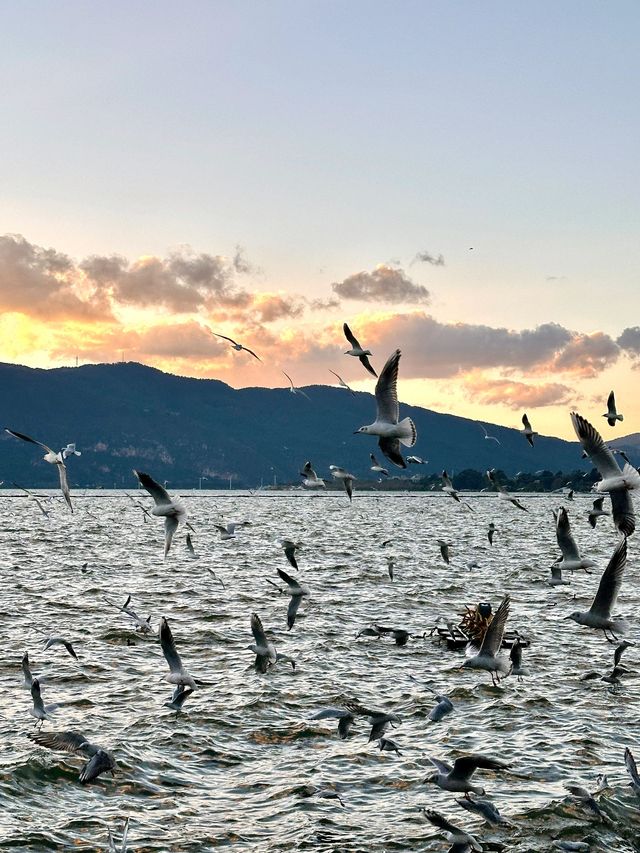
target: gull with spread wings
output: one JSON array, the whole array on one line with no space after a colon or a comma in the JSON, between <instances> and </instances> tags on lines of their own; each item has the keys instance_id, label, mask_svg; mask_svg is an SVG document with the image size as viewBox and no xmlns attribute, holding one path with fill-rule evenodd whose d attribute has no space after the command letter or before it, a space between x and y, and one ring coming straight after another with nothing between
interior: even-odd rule
<instances>
[{"instance_id":1,"label":"gull with spread wings","mask_svg":"<svg viewBox=\"0 0 640 853\"><path fill-rule=\"evenodd\" d=\"M178 527L180 522L186 520L187 514L184 504L178 499L172 499L164 488L149 475L143 472L134 469L134 473L140 483L154 499L155 505L151 510L151 515L164 517L165 534L164 557L168 554L174 534Z\"/></svg>"},{"instance_id":2,"label":"gull with spread wings","mask_svg":"<svg viewBox=\"0 0 640 853\"><path fill-rule=\"evenodd\" d=\"M500 680L500 674L507 675L510 669L510 663L503 657L499 655L502 643L510 607L510 596L506 594L496 612L485 634L479 649L475 644L471 643L466 647L465 652L468 657L462 664L462 668L481 669L489 672L495 687Z\"/></svg>"},{"instance_id":3,"label":"gull with spread wings","mask_svg":"<svg viewBox=\"0 0 640 853\"><path fill-rule=\"evenodd\" d=\"M64 463L65 453L66 448L57 453L45 444L30 437L24 434L5 428L5 432L23 441L34 444L44 449L46 452L43 458L47 463L57 465L61 491L70 510L73 511L67 479L66 467Z\"/></svg>"},{"instance_id":4,"label":"gull with spread wings","mask_svg":"<svg viewBox=\"0 0 640 853\"><path fill-rule=\"evenodd\" d=\"M369 373L376 377L378 376L369 361L368 356L372 355L371 351L363 349L361 345L351 331L347 323L343 323L343 330L346 337L352 348L344 353L352 356L357 357Z\"/></svg>"},{"instance_id":5,"label":"gull with spread wings","mask_svg":"<svg viewBox=\"0 0 640 853\"><path fill-rule=\"evenodd\" d=\"M218 333L212 333L216 336L228 341L232 344L232 348L238 351L243 351L243 350L247 352L259 361L262 361L258 355L250 349L239 343L229 337L222 335Z\"/></svg>"},{"instance_id":6,"label":"gull with spread wings","mask_svg":"<svg viewBox=\"0 0 640 853\"><path fill-rule=\"evenodd\" d=\"M612 615L621 586L623 574L627 558L627 537L622 537L602 575L595 597L588 611L575 611L566 617L581 625L603 631L606 638L617 641L617 635L626 633L628 629L628 624L626 620Z\"/></svg>"},{"instance_id":7,"label":"gull with spread wings","mask_svg":"<svg viewBox=\"0 0 640 853\"><path fill-rule=\"evenodd\" d=\"M355 393L342 378L339 374L330 369L329 370L338 380L339 385L347 390L354 396L357 394Z\"/></svg>"},{"instance_id":8,"label":"gull with spread wings","mask_svg":"<svg viewBox=\"0 0 640 853\"><path fill-rule=\"evenodd\" d=\"M290 388L288 390L293 394L299 394L303 396L308 400L310 400L309 396L301 389L294 386L294 384L291 378L285 371L281 371L288 380L290 384Z\"/></svg>"}]
</instances>

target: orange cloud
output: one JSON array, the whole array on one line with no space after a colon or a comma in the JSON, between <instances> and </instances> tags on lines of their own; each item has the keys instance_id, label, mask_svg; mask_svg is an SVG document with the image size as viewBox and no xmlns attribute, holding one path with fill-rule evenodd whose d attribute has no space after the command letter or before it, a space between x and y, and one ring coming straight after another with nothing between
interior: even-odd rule
<instances>
[{"instance_id":1,"label":"orange cloud","mask_svg":"<svg viewBox=\"0 0 640 853\"><path fill-rule=\"evenodd\" d=\"M488 405L499 405L514 409L543 407L560 404L567 404L576 400L576 396L572 389L565 385L557 383L548 383L537 385L503 379L490 379L479 376L475 376L465 379L464 384L465 391L477 402Z\"/></svg>"}]
</instances>

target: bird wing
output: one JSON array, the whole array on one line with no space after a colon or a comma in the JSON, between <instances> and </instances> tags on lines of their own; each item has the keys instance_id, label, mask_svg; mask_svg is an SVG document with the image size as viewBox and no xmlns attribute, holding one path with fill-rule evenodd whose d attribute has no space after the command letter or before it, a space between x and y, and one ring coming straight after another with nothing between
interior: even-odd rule
<instances>
[{"instance_id":1,"label":"bird wing","mask_svg":"<svg viewBox=\"0 0 640 853\"><path fill-rule=\"evenodd\" d=\"M187 532L186 537L186 542L187 548L189 552L192 556L196 556L196 553L192 542L191 537L189 532Z\"/></svg>"},{"instance_id":2,"label":"bird wing","mask_svg":"<svg viewBox=\"0 0 640 853\"><path fill-rule=\"evenodd\" d=\"M279 568L277 570L280 577L289 587L297 588L299 586L297 581L286 572Z\"/></svg>"},{"instance_id":3,"label":"bird wing","mask_svg":"<svg viewBox=\"0 0 640 853\"><path fill-rule=\"evenodd\" d=\"M60 641L64 646L70 656L77 660L78 657L71 643L67 640L61 639Z\"/></svg>"},{"instance_id":4,"label":"bird wing","mask_svg":"<svg viewBox=\"0 0 640 853\"><path fill-rule=\"evenodd\" d=\"M622 655L628 646L629 644L625 642L619 644L616 648L614 652L614 668L618 666L620 662Z\"/></svg>"},{"instance_id":5,"label":"bird wing","mask_svg":"<svg viewBox=\"0 0 640 853\"><path fill-rule=\"evenodd\" d=\"M255 358L260 361L262 361L262 360L255 352L248 348L242 345L242 349L250 354Z\"/></svg>"},{"instance_id":6,"label":"bird wing","mask_svg":"<svg viewBox=\"0 0 640 853\"><path fill-rule=\"evenodd\" d=\"M398 467L405 468L407 467L406 463L401 453L400 444L400 440L396 438L391 438L379 437L378 445L385 456Z\"/></svg>"},{"instance_id":7,"label":"bird wing","mask_svg":"<svg viewBox=\"0 0 640 853\"><path fill-rule=\"evenodd\" d=\"M510 599L509 594L505 595L494 616L482 642L480 649L480 654L496 655L501 647L507 619L509 614L510 604Z\"/></svg>"},{"instance_id":8,"label":"bird wing","mask_svg":"<svg viewBox=\"0 0 640 853\"><path fill-rule=\"evenodd\" d=\"M310 461L305 463L305 464L301 473L302 476L313 479L317 477L311 465Z\"/></svg>"},{"instance_id":9,"label":"bird wing","mask_svg":"<svg viewBox=\"0 0 640 853\"><path fill-rule=\"evenodd\" d=\"M631 536L635 530L635 514L633 501L630 491L626 490L618 490L609 492L611 500L612 514L615 526L624 536Z\"/></svg>"},{"instance_id":10,"label":"bird wing","mask_svg":"<svg viewBox=\"0 0 640 853\"><path fill-rule=\"evenodd\" d=\"M104 750L99 749L82 768L79 778L79 780L83 785L93 780L106 771L113 770L115 763L109 753Z\"/></svg>"},{"instance_id":11,"label":"bird wing","mask_svg":"<svg viewBox=\"0 0 640 853\"><path fill-rule=\"evenodd\" d=\"M289 631L293 627L295 620L296 615L301 603L302 599L302 595L292 595L289 604L287 614L287 623Z\"/></svg>"},{"instance_id":12,"label":"bird wing","mask_svg":"<svg viewBox=\"0 0 640 853\"><path fill-rule=\"evenodd\" d=\"M446 470L443 470L441 477L444 490L445 489L454 491L454 488L452 482Z\"/></svg>"},{"instance_id":13,"label":"bird wing","mask_svg":"<svg viewBox=\"0 0 640 853\"><path fill-rule=\"evenodd\" d=\"M460 828L451 823L448 819L436 811L425 809L424 814L428 821L438 828L444 831L456 835L460 832Z\"/></svg>"},{"instance_id":14,"label":"bird wing","mask_svg":"<svg viewBox=\"0 0 640 853\"><path fill-rule=\"evenodd\" d=\"M341 717L338 724L338 733L341 739L346 739L352 726L354 721L354 717L348 713L344 713Z\"/></svg>"},{"instance_id":15,"label":"bird wing","mask_svg":"<svg viewBox=\"0 0 640 853\"><path fill-rule=\"evenodd\" d=\"M556 538L564 559L569 560L574 559L579 561L580 557L577 545L571 531L568 515L564 507L560 507L556 519Z\"/></svg>"},{"instance_id":16,"label":"bird wing","mask_svg":"<svg viewBox=\"0 0 640 853\"><path fill-rule=\"evenodd\" d=\"M222 335L218 333L214 333L214 335L215 335L230 342L235 345L237 345L237 342L229 337Z\"/></svg>"},{"instance_id":17,"label":"bird wing","mask_svg":"<svg viewBox=\"0 0 640 853\"><path fill-rule=\"evenodd\" d=\"M176 648L173 636L166 618L162 616L160 626L160 640L162 651L172 673L177 672L182 672L183 668L181 660Z\"/></svg>"},{"instance_id":18,"label":"bird wing","mask_svg":"<svg viewBox=\"0 0 640 853\"><path fill-rule=\"evenodd\" d=\"M590 612L608 619L615 604L620 588L627 557L627 538L623 537L614 552L601 578L596 595L590 608Z\"/></svg>"},{"instance_id":19,"label":"bird wing","mask_svg":"<svg viewBox=\"0 0 640 853\"><path fill-rule=\"evenodd\" d=\"M526 430L531 430L531 426L528 418L526 414L527 413L525 413L522 418L522 422Z\"/></svg>"},{"instance_id":20,"label":"bird wing","mask_svg":"<svg viewBox=\"0 0 640 853\"><path fill-rule=\"evenodd\" d=\"M372 366L367 355L362 355L358 357L360 361L370 374L377 378L377 374Z\"/></svg>"},{"instance_id":21,"label":"bird wing","mask_svg":"<svg viewBox=\"0 0 640 853\"><path fill-rule=\"evenodd\" d=\"M264 629L261 620L258 615L254 613L251 617L251 630L255 639L257 648L267 648L268 643Z\"/></svg>"},{"instance_id":22,"label":"bird wing","mask_svg":"<svg viewBox=\"0 0 640 853\"><path fill-rule=\"evenodd\" d=\"M377 420L392 424L397 424L399 419L399 406L397 396L397 382L399 362L401 352L398 348L389 358L380 374L375 389L375 395L377 406Z\"/></svg>"},{"instance_id":23,"label":"bird wing","mask_svg":"<svg viewBox=\"0 0 640 853\"><path fill-rule=\"evenodd\" d=\"M452 775L459 779L469 779L477 768L496 770L505 769L509 766L503 762L488 758L481 755L474 754L456 759L454 763Z\"/></svg>"},{"instance_id":24,"label":"bird wing","mask_svg":"<svg viewBox=\"0 0 640 853\"><path fill-rule=\"evenodd\" d=\"M429 761L435 766L438 771L444 774L452 773L453 767L448 763L440 760L429 756Z\"/></svg>"},{"instance_id":25,"label":"bird wing","mask_svg":"<svg viewBox=\"0 0 640 853\"><path fill-rule=\"evenodd\" d=\"M609 413L614 414L616 413L615 398L614 391L612 390L609 395L607 401L607 408Z\"/></svg>"},{"instance_id":26,"label":"bird wing","mask_svg":"<svg viewBox=\"0 0 640 853\"><path fill-rule=\"evenodd\" d=\"M43 448L49 453L53 453L53 451L45 444L30 437L26 435L12 430L8 428L4 428L6 432L26 442L32 443Z\"/></svg>"},{"instance_id":27,"label":"bird wing","mask_svg":"<svg viewBox=\"0 0 640 853\"><path fill-rule=\"evenodd\" d=\"M618 476L622 473L611 450L607 446L598 432L589 422L577 413L571 412L571 419L577 436L583 448L603 478Z\"/></svg>"},{"instance_id":28,"label":"bird wing","mask_svg":"<svg viewBox=\"0 0 640 853\"><path fill-rule=\"evenodd\" d=\"M290 383L291 388L294 390L295 390L293 382L291 378L285 371L280 371L283 373Z\"/></svg>"},{"instance_id":29,"label":"bird wing","mask_svg":"<svg viewBox=\"0 0 640 853\"><path fill-rule=\"evenodd\" d=\"M154 500L155 504L159 506L171 504L172 500L166 490L148 474L134 469L133 472L144 489L151 495Z\"/></svg>"},{"instance_id":30,"label":"bird wing","mask_svg":"<svg viewBox=\"0 0 640 853\"><path fill-rule=\"evenodd\" d=\"M61 491L70 510L73 514L73 507L71 501L70 493L67 478L66 467L62 461L57 463Z\"/></svg>"},{"instance_id":31,"label":"bird wing","mask_svg":"<svg viewBox=\"0 0 640 853\"><path fill-rule=\"evenodd\" d=\"M39 731L29 733L30 739L39 745L51 750L57 750L72 753L79 753L86 752L86 747L90 746L84 735L76 731L54 732L45 732Z\"/></svg>"},{"instance_id":32,"label":"bird wing","mask_svg":"<svg viewBox=\"0 0 640 853\"><path fill-rule=\"evenodd\" d=\"M353 487L352 479L347 477L343 479L343 483L347 494L349 498L350 502L352 501Z\"/></svg>"},{"instance_id":33,"label":"bird wing","mask_svg":"<svg viewBox=\"0 0 640 853\"><path fill-rule=\"evenodd\" d=\"M602 511L603 509L604 497L605 496L598 498L593 502L593 510L598 511Z\"/></svg>"},{"instance_id":34,"label":"bird wing","mask_svg":"<svg viewBox=\"0 0 640 853\"><path fill-rule=\"evenodd\" d=\"M351 345L355 349L362 349L358 341L353 334L350 329L346 322L343 325L343 330L346 338Z\"/></svg>"},{"instance_id":35,"label":"bird wing","mask_svg":"<svg viewBox=\"0 0 640 853\"><path fill-rule=\"evenodd\" d=\"M164 556L166 557L170 549L174 534L178 527L179 521L177 517L172 515L173 516L165 516L164 524L165 532Z\"/></svg>"},{"instance_id":36,"label":"bird wing","mask_svg":"<svg viewBox=\"0 0 640 853\"><path fill-rule=\"evenodd\" d=\"M640 777L635 759L630 749L626 746L624 755L625 765L630 775L635 786L640 787Z\"/></svg>"}]
</instances>

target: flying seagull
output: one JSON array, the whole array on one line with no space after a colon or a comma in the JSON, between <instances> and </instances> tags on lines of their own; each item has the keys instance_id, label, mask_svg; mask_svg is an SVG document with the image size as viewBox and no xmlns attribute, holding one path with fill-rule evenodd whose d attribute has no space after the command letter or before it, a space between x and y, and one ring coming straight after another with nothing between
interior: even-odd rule
<instances>
[{"instance_id":1,"label":"flying seagull","mask_svg":"<svg viewBox=\"0 0 640 853\"><path fill-rule=\"evenodd\" d=\"M292 541L287 539L281 539L278 543L283 549L288 562L295 570L299 569L295 555L296 550L298 550L300 546Z\"/></svg>"},{"instance_id":2,"label":"flying seagull","mask_svg":"<svg viewBox=\"0 0 640 853\"><path fill-rule=\"evenodd\" d=\"M59 707L59 703L52 703L45 706L41 695L40 682L37 678L33 678L30 689L33 703L33 708L29 709L29 713L39 721L41 727L45 720L49 720L53 712ZM36 726L39 724L36 721Z\"/></svg>"},{"instance_id":3,"label":"flying seagull","mask_svg":"<svg viewBox=\"0 0 640 853\"><path fill-rule=\"evenodd\" d=\"M370 454L370 459L372 463L370 470L374 471L375 473L379 473L388 476L389 474L389 470L380 465L380 464L373 453Z\"/></svg>"},{"instance_id":4,"label":"flying seagull","mask_svg":"<svg viewBox=\"0 0 640 853\"><path fill-rule=\"evenodd\" d=\"M233 348L237 351L241 351L243 350L247 352L259 361L262 361L258 355L254 352L248 348L237 342L229 337L222 335L218 333L213 334L217 336L230 342Z\"/></svg>"},{"instance_id":5,"label":"flying seagull","mask_svg":"<svg viewBox=\"0 0 640 853\"><path fill-rule=\"evenodd\" d=\"M628 647L634 644L625 640L616 646L614 653L614 662L612 670L607 674L603 675L599 672L595 671L589 671L580 677L580 681L592 680L597 678L614 686L620 685L621 676L634 672L620 663L623 654Z\"/></svg>"},{"instance_id":6,"label":"flying seagull","mask_svg":"<svg viewBox=\"0 0 640 853\"><path fill-rule=\"evenodd\" d=\"M627 537L622 537L602 575L596 595L588 611L576 611L564 618L569 618L581 625L603 631L608 640L610 635L617 642L617 634L624 634L628 629L627 621L619 617L612 617L612 611L615 606L620 589L627 556Z\"/></svg>"},{"instance_id":7,"label":"flying seagull","mask_svg":"<svg viewBox=\"0 0 640 853\"><path fill-rule=\"evenodd\" d=\"M300 476L304 477L303 486L307 488L327 488L324 480L318 477L315 471L312 467L311 462L307 461L304 466L302 471L300 472Z\"/></svg>"},{"instance_id":8,"label":"flying seagull","mask_svg":"<svg viewBox=\"0 0 640 853\"><path fill-rule=\"evenodd\" d=\"M354 713L345 709L337 708L325 708L308 718L313 720L322 719L338 719L338 734L341 739L346 739L354 721Z\"/></svg>"},{"instance_id":9,"label":"flying seagull","mask_svg":"<svg viewBox=\"0 0 640 853\"><path fill-rule=\"evenodd\" d=\"M461 502L461 500L456 489L454 487L451 479L448 474L446 470L443 470L441 476L442 485L442 489L446 494L457 502Z\"/></svg>"},{"instance_id":10,"label":"flying seagull","mask_svg":"<svg viewBox=\"0 0 640 853\"><path fill-rule=\"evenodd\" d=\"M69 508L73 513L73 509L67 480L66 467L64 463L63 450L57 453L45 444L30 437L24 434L5 428L6 432L15 437L26 442L34 444L44 449L46 452L43 458L47 463L57 465L61 491Z\"/></svg>"},{"instance_id":11,"label":"flying seagull","mask_svg":"<svg viewBox=\"0 0 640 853\"><path fill-rule=\"evenodd\" d=\"M379 436L378 444L383 454L392 462L399 467L406 468L406 464L400 452L400 444L410 447L415 444L417 437L417 432L413 422L408 416L399 422L399 407L397 395L397 385L398 369L401 352L398 348L388 359L378 379L375 389L375 395L377 407L376 418L372 424L360 427L354 434L367 434Z\"/></svg>"},{"instance_id":12,"label":"flying seagull","mask_svg":"<svg viewBox=\"0 0 640 853\"><path fill-rule=\"evenodd\" d=\"M591 424L578 414L573 412L571 418L574 429L584 450L603 478L593 486L594 490L600 493L609 492L612 506L613 521L617 529L625 536L631 536L635 529L635 514L630 491L640 489L640 473L627 462L621 470L611 450L607 446L598 432Z\"/></svg>"},{"instance_id":13,"label":"flying seagull","mask_svg":"<svg viewBox=\"0 0 640 853\"><path fill-rule=\"evenodd\" d=\"M493 540L496 530L495 524L492 521L489 525L487 533L489 543L492 547L493 544Z\"/></svg>"},{"instance_id":14,"label":"flying seagull","mask_svg":"<svg viewBox=\"0 0 640 853\"><path fill-rule=\"evenodd\" d=\"M630 784L636 794L640 795L640 777L635 759L630 749L626 746L624 755L625 765L628 772L631 777L631 782Z\"/></svg>"},{"instance_id":15,"label":"flying seagull","mask_svg":"<svg viewBox=\"0 0 640 853\"><path fill-rule=\"evenodd\" d=\"M166 618L162 616L160 626L160 641L163 654L169 666L170 671L164 677L165 680L174 685L185 685L189 687L193 690L197 687L193 678L184 667L176 648L173 636Z\"/></svg>"},{"instance_id":16,"label":"flying seagull","mask_svg":"<svg viewBox=\"0 0 640 853\"><path fill-rule=\"evenodd\" d=\"M594 500L592 509L588 511L588 521L592 528L596 527L597 518L601 516L607 516L611 514L603 509L604 496Z\"/></svg>"},{"instance_id":17,"label":"flying seagull","mask_svg":"<svg viewBox=\"0 0 640 853\"><path fill-rule=\"evenodd\" d=\"M533 447L534 443L533 439L539 434L532 429L532 428L526 413L525 413L522 418L524 429L520 431L525 437L530 445Z\"/></svg>"},{"instance_id":18,"label":"flying seagull","mask_svg":"<svg viewBox=\"0 0 640 853\"><path fill-rule=\"evenodd\" d=\"M133 472L141 484L154 500L155 504L151 511L151 515L164 517L165 536L164 557L168 554L174 534L178 527L180 522L186 520L187 514L184 504L178 499L172 499L164 488L149 475L143 472L134 469Z\"/></svg>"},{"instance_id":19,"label":"flying seagull","mask_svg":"<svg viewBox=\"0 0 640 853\"><path fill-rule=\"evenodd\" d=\"M453 844L452 850L478 851L482 851L483 847L474 836L452 823L445 817L436 811L427 809L422 809L427 820L444 833L445 837L449 843Z\"/></svg>"},{"instance_id":20,"label":"flying seagull","mask_svg":"<svg viewBox=\"0 0 640 853\"><path fill-rule=\"evenodd\" d=\"M287 592L291 597L288 608L287 617L287 622L288 630L292 629L295 622L295 618L303 597L309 596L309 588L305 585L300 583L286 572L278 568L278 575L288 586ZM280 589L283 594L284 590Z\"/></svg>"},{"instance_id":21,"label":"flying seagull","mask_svg":"<svg viewBox=\"0 0 640 853\"><path fill-rule=\"evenodd\" d=\"M290 388L288 390L293 394L299 394L303 396L310 401L309 396L301 389L294 386L293 381L289 375L285 371L281 371L288 380L290 384Z\"/></svg>"},{"instance_id":22,"label":"flying seagull","mask_svg":"<svg viewBox=\"0 0 640 853\"><path fill-rule=\"evenodd\" d=\"M338 379L339 385L347 390L354 396L356 396L356 391L355 393L342 378L340 375L330 369L328 370Z\"/></svg>"},{"instance_id":23,"label":"flying seagull","mask_svg":"<svg viewBox=\"0 0 640 853\"><path fill-rule=\"evenodd\" d=\"M343 330L346 337L352 348L344 353L357 357L370 374L376 377L378 376L369 361L368 356L372 355L371 351L363 349L351 331L347 323L343 323Z\"/></svg>"},{"instance_id":24,"label":"flying seagull","mask_svg":"<svg viewBox=\"0 0 640 853\"><path fill-rule=\"evenodd\" d=\"M375 710L370 710L362 706L356 701L351 701L345 702L345 708L355 715L368 717L369 722L372 726L369 738L369 742L378 740L384 733L389 725L393 726L401 723L400 717L396 714Z\"/></svg>"},{"instance_id":25,"label":"flying seagull","mask_svg":"<svg viewBox=\"0 0 640 853\"><path fill-rule=\"evenodd\" d=\"M353 488L353 482L356 478L345 469L331 464L329 467L333 478L342 481L346 492L351 503L352 500Z\"/></svg>"},{"instance_id":26,"label":"flying seagull","mask_svg":"<svg viewBox=\"0 0 640 853\"><path fill-rule=\"evenodd\" d=\"M53 750L58 750L83 755L89 759L80 771L79 780L83 785L92 781L106 771L113 773L116 767L116 762L110 753L98 746L90 743L81 733L73 731L65 732L33 732L29 734L30 739L40 746Z\"/></svg>"},{"instance_id":27,"label":"flying seagull","mask_svg":"<svg viewBox=\"0 0 640 853\"><path fill-rule=\"evenodd\" d=\"M128 816L125 821L123 829L122 842L120 849L118 850L110 829L108 831L109 853L128 853L127 842L130 820Z\"/></svg>"},{"instance_id":28,"label":"flying seagull","mask_svg":"<svg viewBox=\"0 0 640 853\"><path fill-rule=\"evenodd\" d=\"M493 470L487 471L487 476L492 485L496 488L499 498L504 501L508 501L521 510L528 512L529 510L523 505L522 505L518 499L509 494L505 487L499 484L496 479Z\"/></svg>"},{"instance_id":29,"label":"flying seagull","mask_svg":"<svg viewBox=\"0 0 640 853\"><path fill-rule=\"evenodd\" d=\"M607 412L601 416L606 417L608 424L612 427L616 425L616 421L623 421L623 415L618 413L617 414L614 392L611 391L607 400Z\"/></svg>"},{"instance_id":30,"label":"flying seagull","mask_svg":"<svg viewBox=\"0 0 640 853\"><path fill-rule=\"evenodd\" d=\"M499 655L510 607L510 598L507 593L496 611L479 648L474 643L469 643L465 650L468 657L462 664L462 668L483 669L490 673L494 687L500 680L500 674L506 675L509 671L510 666L506 659Z\"/></svg>"},{"instance_id":31,"label":"flying seagull","mask_svg":"<svg viewBox=\"0 0 640 853\"><path fill-rule=\"evenodd\" d=\"M470 781L472 776L477 769L501 770L507 769L508 765L501 761L488 758L480 754L472 754L455 759L453 766L447 763L431 757L428 758L438 771L425 779L423 783L432 783L446 791L463 793L467 798L470 792L481 796L485 796L485 790L478 786L474 786Z\"/></svg>"},{"instance_id":32,"label":"flying seagull","mask_svg":"<svg viewBox=\"0 0 640 853\"><path fill-rule=\"evenodd\" d=\"M494 441L499 445L501 446L501 443L497 437L488 434L488 432L484 426L483 424L479 423L479 425L483 431L484 433L484 439L486 440L490 440Z\"/></svg>"},{"instance_id":33,"label":"flying seagull","mask_svg":"<svg viewBox=\"0 0 640 853\"><path fill-rule=\"evenodd\" d=\"M247 647L256 654L255 665L256 670L261 673L265 673L270 665L276 664L277 658L277 654L274 643L267 639L262 623L258 615L254 613L251 617L251 630L255 639L255 643Z\"/></svg>"},{"instance_id":34,"label":"flying seagull","mask_svg":"<svg viewBox=\"0 0 640 853\"><path fill-rule=\"evenodd\" d=\"M588 569L597 565L594 561L581 556L579 549L572 534L569 520L567 512L564 507L560 507L554 514L556 525L556 536L558 545L562 553L562 557L557 562L561 569L572 571L580 569L588 570Z\"/></svg>"},{"instance_id":35,"label":"flying seagull","mask_svg":"<svg viewBox=\"0 0 640 853\"><path fill-rule=\"evenodd\" d=\"M64 646L68 654L72 657L77 660L78 657L71 643L62 637L50 636L45 632L35 626L30 626L36 631L46 637L44 642L43 651L45 651L55 645L60 645Z\"/></svg>"}]
</instances>

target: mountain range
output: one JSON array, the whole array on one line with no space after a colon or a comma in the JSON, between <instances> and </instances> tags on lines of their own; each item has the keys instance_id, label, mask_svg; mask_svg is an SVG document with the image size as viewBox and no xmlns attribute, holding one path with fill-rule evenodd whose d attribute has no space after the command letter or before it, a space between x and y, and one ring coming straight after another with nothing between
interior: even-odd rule
<instances>
[{"instance_id":1,"label":"mountain range","mask_svg":"<svg viewBox=\"0 0 640 853\"><path fill-rule=\"evenodd\" d=\"M252 388L234 389L219 380L179 377L135 362L88 365L72 368L39 369L0 363L0 396L3 406L3 426L24 433L57 449L73 441L83 455L67 460L70 487L134 488L133 467L147 472L170 488L252 487L300 480L299 471L309 459L320 477L329 477L329 464L341 465L361 479L373 479L368 456L372 451L394 476L407 477L448 470L499 468L510 476L520 471L589 469L576 443L552 437L538 437L533 449L517 430L485 423L487 430L501 442L486 440L480 422L401 403L401 417L410 416L417 426L418 440L414 448L405 451L429 460L428 466L412 465L405 471L384 460L373 437L352 434L359 426L372 422L376 407L372 394L325 386L305 387L309 399L285 389ZM0 481L38 487L54 487L58 480L54 469L42 461L40 450L3 432L0 436ZM637 459L640 454L640 433L615 441Z\"/></svg>"}]
</instances>

